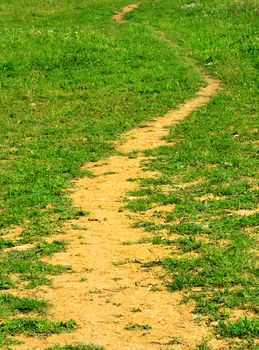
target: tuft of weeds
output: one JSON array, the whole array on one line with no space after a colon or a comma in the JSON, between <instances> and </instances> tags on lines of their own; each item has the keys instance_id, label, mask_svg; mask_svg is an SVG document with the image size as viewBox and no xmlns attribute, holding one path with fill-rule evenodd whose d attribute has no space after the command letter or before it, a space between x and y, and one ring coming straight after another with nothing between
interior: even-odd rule
<instances>
[{"instance_id":1,"label":"tuft of weeds","mask_svg":"<svg viewBox=\"0 0 259 350\"><path fill-rule=\"evenodd\" d=\"M86 277L81 277L80 280L80 282L87 282L88 280L88 278Z\"/></svg>"},{"instance_id":2,"label":"tuft of weeds","mask_svg":"<svg viewBox=\"0 0 259 350\"><path fill-rule=\"evenodd\" d=\"M57 252L64 251L66 246L66 242L64 241L54 241L50 243L42 241L38 244L37 244L35 248L31 249L39 256L50 256Z\"/></svg>"},{"instance_id":3,"label":"tuft of weeds","mask_svg":"<svg viewBox=\"0 0 259 350\"><path fill-rule=\"evenodd\" d=\"M128 325L127 325L123 328L128 331L144 330L150 330L152 327L148 324L130 324Z\"/></svg>"},{"instance_id":4,"label":"tuft of weeds","mask_svg":"<svg viewBox=\"0 0 259 350\"><path fill-rule=\"evenodd\" d=\"M31 336L38 334L60 334L66 332L72 332L75 328L75 322L71 320L72 321L59 321L55 322L44 319L26 318L17 318L11 319L3 322L0 326L0 333L4 334L13 335L23 333L27 334Z\"/></svg>"},{"instance_id":5,"label":"tuft of weeds","mask_svg":"<svg viewBox=\"0 0 259 350\"><path fill-rule=\"evenodd\" d=\"M230 322L225 322L221 321L218 326L218 330L221 336L231 337L246 338L255 338L259 336L259 319L257 318L251 318L243 317L245 318L241 318L237 321Z\"/></svg>"},{"instance_id":6,"label":"tuft of weeds","mask_svg":"<svg viewBox=\"0 0 259 350\"><path fill-rule=\"evenodd\" d=\"M131 308L130 311L134 313L142 312L141 311L141 309L139 308Z\"/></svg>"},{"instance_id":7,"label":"tuft of weeds","mask_svg":"<svg viewBox=\"0 0 259 350\"><path fill-rule=\"evenodd\" d=\"M72 224L71 226L73 230L82 230L87 231L88 229L88 227L75 224Z\"/></svg>"},{"instance_id":8,"label":"tuft of weeds","mask_svg":"<svg viewBox=\"0 0 259 350\"><path fill-rule=\"evenodd\" d=\"M39 300L34 298L21 298L17 296L10 294L6 294L6 293L0 295L0 312L1 318L5 317L9 315L14 315L19 312L20 313L25 313L25 314L30 312L35 311L38 313L43 313L50 305L47 301L43 300Z\"/></svg>"},{"instance_id":9,"label":"tuft of weeds","mask_svg":"<svg viewBox=\"0 0 259 350\"><path fill-rule=\"evenodd\" d=\"M51 243L41 242L36 247L23 250L13 250L4 254L0 260L0 272L2 275L2 289L7 289L17 284L17 285L22 281L27 281L28 283L27 288L33 288L38 285L49 283L49 278L45 275L56 275L61 273L70 269L68 266L60 265L54 265L41 261L39 257L52 255L54 253L64 249L64 242L55 241ZM19 276L16 282L5 277L5 276L14 274Z\"/></svg>"},{"instance_id":10,"label":"tuft of weeds","mask_svg":"<svg viewBox=\"0 0 259 350\"><path fill-rule=\"evenodd\" d=\"M4 249L2 248L7 248L14 247L16 245L15 242L11 241L12 240L2 239L1 237L0 242L0 250Z\"/></svg>"},{"instance_id":11,"label":"tuft of weeds","mask_svg":"<svg viewBox=\"0 0 259 350\"><path fill-rule=\"evenodd\" d=\"M56 345L47 349L48 350L104 350L104 348L96 345L90 344L74 344L70 345Z\"/></svg>"},{"instance_id":12,"label":"tuft of weeds","mask_svg":"<svg viewBox=\"0 0 259 350\"><path fill-rule=\"evenodd\" d=\"M202 343L198 345L196 350L209 350L209 346L207 342L202 342Z\"/></svg>"}]
</instances>

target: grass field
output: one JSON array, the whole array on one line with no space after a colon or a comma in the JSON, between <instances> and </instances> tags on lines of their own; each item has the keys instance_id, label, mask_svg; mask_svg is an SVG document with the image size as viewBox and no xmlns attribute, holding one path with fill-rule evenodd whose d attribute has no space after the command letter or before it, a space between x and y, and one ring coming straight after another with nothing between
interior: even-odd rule
<instances>
[{"instance_id":1,"label":"grass field","mask_svg":"<svg viewBox=\"0 0 259 350\"><path fill-rule=\"evenodd\" d=\"M176 204L176 209L163 217L158 213L161 223L150 220L140 220L134 225L145 228L148 240L156 244L178 245L179 252L155 263L164 267L170 279L167 283L169 290L185 290L186 300L192 299L196 301L195 313L214 328L215 336L226 340L233 349L255 349L259 330L257 314L258 306L256 251L256 231L258 223L257 143L258 123L256 119L257 69L256 22L257 6L256 1L213 0L193 2L183 0L143 1L140 8L129 14L127 24L119 25L111 21L110 15L129 2L108 0L88 1L11 1L3 0L0 5L0 34L1 62L0 85L1 127L0 140L1 150L0 247L2 251L0 263L0 319L0 345L7 348L14 341L12 336L22 333L31 335L70 332L75 328L74 320L62 320L55 322L48 320L48 301L18 297L12 294L13 289L28 289L52 282L50 276L61 273L71 267L45 263L40 259L67 248L65 240L48 243L43 238L62 231L62 225L66 220L88 214L77 208L73 208L67 194L73 178L89 174L80 169L83 164L106 157L115 152L112 141L119 139L122 132L164 113L195 93L204 82L195 67L200 66L208 73L222 81L221 93L207 105L170 130L168 145L146 153L154 158L147 166L162 173L160 177L143 181L141 188L130 195L138 197L126 205L135 212L143 213L155 203L161 205ZM99 347L83 345L52 349L91 350ZM207 338L198 349L208 349ZM26 250L19 250L19 246L29 244ZM191 182L194 186L181 186Z\"/></svg>"},{"instance_id":2,"label":"grass field","mask_svg":"<svg viewBox=\"0 0 259 350\"><path fill-rule=\"evenodd\" d=\"M159 213L154 213L154 218L160 216L161 224L144 220L135 223L156 235L148 237L156 244L177 244L182 254L177 253L160 262L172 277L167 286L173 290L186 290L186 300L192 297L196 302L195 312L199 315L206 315L207 323L215 325L215 331L220 337L246 339L242 345L239 341L232 343L233 348L257 348L253 343L253 337L258 337L259 325L256 316L258 309L258 270L255 253L256 249L256 230L258 230L258 186L256 154L258 150L258 120L256 116L257 81L256 70L258 63L256 55L256 4L252 1L212 1L191 3L180 1L153 1L151 6L148 2L137 12L132 13L133 21L150 26L153 33L161 31L183 52L194 59L212 75L222 80L222 90L212 102L194 113L170 132L167 140L177 144L173 146L169 145L147 153L155 158L148 165L149 169L161 171L161 177L143 181L141 189L130 194L138 197L127 205L134 211L144 211L152 207L153 203L164 204L176 204L175 210L161 217ZM180 238L170 239L172 234L178 234ZM180 184L194 182L192 186L184 186ZM166 230L167 235L158 233ZM238 314L246 314L250 317L240 316Z\"/></svg>"}]
</instances>

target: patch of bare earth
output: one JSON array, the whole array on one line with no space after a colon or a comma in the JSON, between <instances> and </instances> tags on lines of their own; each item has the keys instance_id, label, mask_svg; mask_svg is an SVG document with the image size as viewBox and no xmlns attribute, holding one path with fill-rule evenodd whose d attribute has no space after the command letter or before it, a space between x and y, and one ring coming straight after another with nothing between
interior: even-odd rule
<instances>
[{"instance_id":1,"label":"patch of bare earth","mask_svg":"<svg viewBox=\"0 0 259 350\"><path fill-rule=\"evenodd\" d=\"M226 196L217 196L211 193L209 193L202 196L198 197L195 197L195 199L201 202L212 200L222 200L226 199Z\"/></svg>"},{"instance_id":2,"label":"patch of bare earth","mask_svg":"<svg viewBox=\"0 0 259 350\"><path fill-rule=\"evenodd\" d=\"M7 232L4 233L4 239L10 240L17 241L23 230L23 229L24 228L16 226L18 227L16 227L11 229Z\"/></svg>"},{"instance_id":3,"label":"patch of bare earth","mask_svg":"<svg viewBox=\"0 0 259 350\"><path fill-rule=\"evenodd\" d=\"M124 22L125 20L124 18L127 13L131 12L135 9L139 7L139 4L135 3L133 4L131 4L124 7L119 11L116 13L111 17L112 19L113 20L117 22Z\"/></svg>"},{"instance_id":4,"label":"patch of bare earth","mask_svg":"<svg viewBox=\"0 0 259 350\"><path fill-rule=\"evenodd\" d=\"M259 208L255 208L257 209L250 209L252 210L247 209L243 209L235 210L231 211L231 213L236 214L234 215L247 216L257 214L259 213Z\"/></svg>"},{"instance_id":5,"label":"patch of bare earth","mask_svg":"<svg viewBox=\"0 0 259 350\"><path fill-rule=\"evenodd\" d=\"M143 244L122 244L126 241L138 242L147 235L142 229L130 228L132 222L121 208L123 199L129 191L138 187L136 182L127 181L130 177L139 179L154 176L154 173L142 172L141 163L145 159L141 152L165 143L161 138L167 134L166 127L180 121L196 108L209 101L217 91L220 82L205 76L207 86L200 89L195 97L186 101L175 110L170 111L149 124L144 128L136 128L125 134L126 142L116 149L123 152L140 151L136 159L121 155L115 155L106 160L86 165L85 169L90 170L98 176L91 178L82 178L74 181L75 187L71 196L75 205L91 213L89 217L82 217L67 224L67 233L68 249L64 252L60 252L47 260L53 263L71 265L73 271L54 277L52 286L42 287L33 292L34 296L48 299L53 305L51 312L52 319L57 320L74 319L78 325L75 332L38 338L34 337L19 337L24 343L13 347L18 350L35 349L41 350L57 343L93 343L102 345L108 350L132 350L167 349L170 344L176 349L195 349L197 345L208 332L206 326L197 324L192 313L193 304L179 305L182 296L180 292L172 293L166 290L160 278L162 272L158 269L145 269L143 263L157 260L168 254L167 248L161 245ZM113 20L121 20L126 13L137 7L137 5L131 5L114 16ZM150 326L145 329L132 330L136 324ZM79 228L87 226L88 230Z\"/></svg>"}]
</instances>

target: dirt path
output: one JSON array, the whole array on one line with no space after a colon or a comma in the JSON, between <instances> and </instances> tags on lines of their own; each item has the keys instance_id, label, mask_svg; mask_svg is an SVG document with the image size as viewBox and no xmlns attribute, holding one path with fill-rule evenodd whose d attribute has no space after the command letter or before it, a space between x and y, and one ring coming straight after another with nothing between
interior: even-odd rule
<instances>
[{"instance_id":1,"label":"dirt path","mask_svg":"<svg viewBox=\"0 0 259 350\"><path fill-rule=\"evenodd\" d=\"M140 152L166 143L159 138L167 134L165 127L178 122L187 116L192 111L210 100L217 91L219 82L209 77L205 77L208 86L200 89L195 97L186 101L176 109L150 123L144 128L136 128L125 134L125 143L117 147L118 151L128 152L139 149L140 155L135 158L119 155L115 155L106 160L86 165L84 169L90 169L97 176L93 178L82 178L75 181L75 189L71 197L75 205L90 212L90 216L67 223L67 232L68 248L66 252L59 253L48 260L53 263L71 264L73 271L54 278L52 287L44 287L35 292L35 296L47 298L53 305L52 312L53 319L74 319L79 327L71 334L52 335L43 339L22 337L26 344L16 346L15 349L36 349L40 350L57 343L70 343L79 342L103 345L106 350L127 350L168 349L171 343L174 349L194 349L207 333L205 326L198 326L191 311L193 305L178 305L182 294L168 292L159 278L161 271L142 269L141 262L155 260L168 254L167 248L149 244L124 244L128 241L137 241L147 235L140 229L129 228L132 222L121 208L123 198L127 197L127 192L137 187L137 182L126 181L130 178L142 178L155 175L154 173L142 172L141 163L145 158ZM128 8L115 15L120 16L128 12ZM148 329L133 329L136 324ZM52 239L64 238L56 236ZM132 10L137 5L131 5Z\"/></svg>"},{"instance_id":2,"label":"dirt path","mask_svg":"<svg viewBox=\"0 0 259 350\"><path fill-rule=\"evenodd\" d=\"M124 7L116 13L111 17L112 19L113 20L117 22L124 22L125 20L124 18L127 13L131 12L135 9L139 7L139 4L135 3L133 4L131 4Z\"/></svg>"}]
</instances>

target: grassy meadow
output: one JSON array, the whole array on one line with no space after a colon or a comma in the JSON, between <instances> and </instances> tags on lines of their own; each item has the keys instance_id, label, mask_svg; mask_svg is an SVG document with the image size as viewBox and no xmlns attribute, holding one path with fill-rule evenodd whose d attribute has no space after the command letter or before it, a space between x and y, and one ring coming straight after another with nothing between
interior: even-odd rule
<instances>
[{"instance_id":1,"label":"grassy meadow","mask_svg":"<svg viewBox=\"0 0 259 350\"><path fill-rule=\"evenodd\" d=\"M156 244L165 244L179 247L179 252L160 261L150 262L147 268L159 263L165 270L169 290L184 290L186 297L184 301L195 299L197 320L205 320L213 329L215 337L224 339L232 349L257 349L255 339L258 335L258 294L256 286L258 271L255 260L258 198L257 167L256 153L257 149L256 99L257 91L256 20L257 10L256 1L212 0L192 2L184 0L144 0L138 9L128 15L128 22L122 25L112 21L109 16L129 2L118 0L45 1L41 0L2 0L0 6L0 116L1 120L0 145L0 250L0 347L10 349L17 334L33 335L72 332L76 326L74 320L49 321L47 313L51 308L47 301L18 297L11 292L18 289L32 289L44 284L51 284L51 276L69 270L70 266L52 265L41 261L42 256L49 256L66 248L65 235L63 241L46 242L45 237L61 232L64 221L88 214L71 205L68 189L74 177L92 175L80 170L83 164L107 157L115 152L113 141L118 139L123 132L162 114L192 96L204 82L194 66L202 67L206 73L222 80L221 92L210 103L193 113L185 120L171 130L167 138L168 145L145 153L154 159L144 166L161 172L160 177L143 181L139 190L132 193L137 198L126 205L134 212L143 213L155 203L160 205L177 204L174 211L161 218L161 224L146 220L138 221L133 225L146 228L148 240ZM96 350L101 348L90 345L73 345L65 347L57 345L53 350ZM209 349L209 339L205 339L198 349ZM15 249L24 244L34 244L23 250ZM180 185L192 182L196 184L186 187ZM176 240L171 237L176 234L180 235Z\"/></svg>"}]
</instances>

